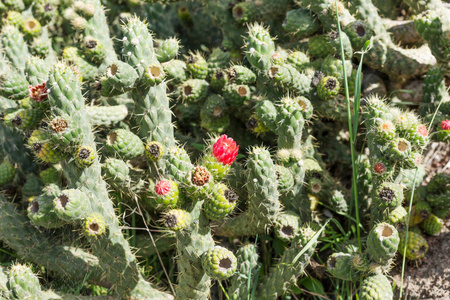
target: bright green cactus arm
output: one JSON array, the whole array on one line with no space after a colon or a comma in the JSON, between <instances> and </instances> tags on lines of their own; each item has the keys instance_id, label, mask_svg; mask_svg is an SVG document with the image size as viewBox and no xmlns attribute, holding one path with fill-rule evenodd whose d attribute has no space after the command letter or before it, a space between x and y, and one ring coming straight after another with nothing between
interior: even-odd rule
<instances>
[{"instance_id":1,"label":"bright green cactus arm","mask_svg":"<svg viewBox=\"0 0 450 300\"><path fill-rule=\"evenodd\" d=\"M33 86L35 85L42 84L42 83L47 81L48 77L48 73L50 69L50 65L46 61L42 59L37 57L31 56L26 62L26 75L28 80Z\"/></svg>"},{"instance_id":2,"label":"bright green cactus arm","mask_svg":"<svg viewBox=\"0 0 450 300\"><path fill-rule=\"evenodd\" d=\"M176 232L178 260L178 273L179 271L178 284L176 291L177 299L208 299L210 291L211 281L210 277L206 274L202 267L201 257L203 253L214 246L214 242L211 235L211 229L209 225L209 221L204 214L201 209L204 201L196 201L189 211L191 223L184 229Z\"/></svg>"},{"instance_id":3,"label":"bright green cactus arm","mask_svg":"<svg viewBox=\"0 0 450 300\"><path fill-rule=\"evenodd\" d=\"M301 234L292 241L290 247L286 249L283 255L276 265L272 268L271 272L262 279L258 287L256 299L274 299L287 293L297 281L297 277L301 276L307 266L317 244L317 239L315 239L311 246L299 257L297 261L294 261L300 251L302 251L308 242L313 238L315 231L307 227L303 227L301 230Z\"/></svg>"},{"instance_id":4,"label":"bright green cactus arm","mask_svg":"<svg viewBox=\"0 0 450 300\"><path fill-rule=\"evenodd\" d=\"M278 148L296 149L300 149L301 145L301 141L303 128L304 124L304 120L301 108L297 102L290 98L283 98L278 108L278 112L276 120L277 128L276 132L278 135Z\"/></svg>"},{"instance_id":5,"label":"bright green cactus arm","mask_svg":"<svg viewBox=\"0 0 450 300\"><path fill-rule=\"evenodd\" d=\"M260 233L264 233L268 228L274 224L281 210L281 205L279 199L279 194L277 188L276 170L268 150L263 148L254 147L249 154L249 159L247 163L247 186L249 198L249 209L242 214L230 219L215 229L215 234L222 236L237 236L254 235Z\"/></svg>"},{"instance_id":6,"label":"bright green cactus arm","mask_svg":"<svg viewBox=\"0 0 450 300\"><path fill-rule=\"evenodd\" d=\"M106 278L114 283L115 291L120 295L128 294L138 298L144 295L152 295L163 298L170 298L170 296L157 290L145 281L138 268L137 263L128 243L123 235L111 201L108 197L106 184L101 175L101 165L95 157L91 165L79 170L73 161L63 161L63 167L66 177L69 181L69 186L79 189L90 197L92 211L102 215L108 227L107 233L91 240L93 253L99 257L99 262L105 272ZM76 120L75 124L80 130L80 144L91 147L95 152L95 145L93 133L91 129L81 93L79 82L71 69L61 64L57 64L51 72L48 86L52 89L49 93L49 102L53 109L54 114L61 115L69 115Z\"/></svg>"}]
</instances>

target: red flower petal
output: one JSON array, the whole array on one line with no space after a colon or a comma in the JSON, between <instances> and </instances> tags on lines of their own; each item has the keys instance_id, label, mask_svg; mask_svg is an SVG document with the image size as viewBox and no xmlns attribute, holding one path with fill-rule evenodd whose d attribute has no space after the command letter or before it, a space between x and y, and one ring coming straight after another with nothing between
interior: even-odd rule
<instances>
[{"instance_id":1,"label":"red flower petal","mask_svg":"<svg viewBox=\"0 0 450 300\"><path fill-rule=\"evenodd\" d=\"M236 143L232 138L228 138L226 135L221 135L218 140L214 143L212 151L213 156L215 157L217 161L225 165L230 165L235 161L238 151L239 147Z\"/></svg>"}]
</instances>

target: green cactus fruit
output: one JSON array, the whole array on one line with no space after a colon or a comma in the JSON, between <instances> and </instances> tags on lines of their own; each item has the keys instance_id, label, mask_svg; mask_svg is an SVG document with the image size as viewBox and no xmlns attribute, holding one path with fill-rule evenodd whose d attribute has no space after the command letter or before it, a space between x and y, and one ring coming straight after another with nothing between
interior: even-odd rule
<instances>
[{"instance_id":1,"label":"green cactus fruit","mask_svg":"<svg viewBox=\"0 0 450 300\"><path fill-rule=\"evenodd\" d=\"M57 163L64 158L64 154L57 150L55 145L49 141L51 136L48 133L41 130L34 130L28 140L28 145L31 146L32 150L38 159L41 161L52 164Z\"/></svg>"},{"instance_id":2,"label":"green cactus fruit","mask_svg":"<svg viewBox=\"0 0 450 300\"><path fill-rule=\"evenodd\" d=\"M358 20L350 23L345 26L343 30L347 35L351 42L352 47L356 51L360 51L363 47L366 41L370 40L374 33L371 27L367 23L363 21Z\"/></svg>"},{"instance_id":3,"label":"green cactus fruit","mask_svg":"<svg viewBox=\"0 0 450 300\"><path fill-rule=\"evenodd\" d=\"M31 17L29 18L24 19L21 25L21 30L27 38L32 38L40 34L42 29L40 22L34 18Z\"/></svg>"},{"instance_id":4,"label":"green cactus fruit","mask_svg":"<svg viewBox=\"0 0 450 300\"><path fill-rule=\"evenodd\" d=\"M106 230L107 225L105 219L101 214L97 213L91 213L85 218L83 226L83 230L86 236L91 237L98 237L104 234Z\"/></svg>"},{"instance_id":5,"label":"green cactus fruit","mask_svg":"<svg viewBox=\"0 0 450 300\"><path fill-rule=\"evenodd\" d=\"M236 205L238 200L238 196L232 189L228 188L225 184L219 183L219 184L211 186L209 192L209 197L205 201L203 205L203 209L205 214L210 220L214 221L222 219L226 216L232 212Z\"/></svg>"},{"instance_id":6,"label":"green cactus fruit","mask_svg":"<svg viewBox=\"0 0 450 300\"><path fill-rule=\"evenodd\" d=\"M93 148L89 146L81 146L77 149L75 159L75 164L81 169L85 168L91 165L96 161L97 157L97 153L94 148Z\"/></svg>"},{"instance_id":7,"label":"green cactus fruit","mask_svg":"<svg viewBox=\"0 0 450 300\"><path fill-rule=\"evenodd\" d=\"M343 214L348 213L348 206L347 201L346 201L344 196L341 191L337 190L334 190L332 193L330 201L332 205L332 206L336 211L337 212Z\"/></svg>"},{"instance_id":8,"label":"green cactus fruit","mask_svg":"<svg viewBox=\"0 0 450 300\"><path fill-rule=\"evenodd\" d=\"M344 50L344 58L347 59L351 59L353 55L353 51L350 39L349 38L345 32L341 32L341 33L340 37L338 32L333 30L327 34L327 42L331 47L331 54L338 54L338 57L340 57L341 49L341 43Z\"/></svg>"},{"instance_id":9,"label":"green cactus fruit","mask_svg":"<svg viewBox=\"0 0 450 300\"><path fill-rule=\"evenodd\" d=\"M410 154L411 148L411 143L407 140L403 138L396 138L390 142L389 145L388 152L390 156L389 158L394 161L399 160L403 160L407 158Z\"/></svg>"},{"instance_id":10,"label":"green cactus fruit","mask_svg":"<svg viewBox=\"0 0 450 300\"><path fill-rule=\"evenodd\" d=\"M311 78L304 74L299 72L294 66L287 63L280 65L272 65L268 71L268 76L275 84L277 86L287 91L295 92L297 94L306 94L310 91L311 85Z\"/></svg>"},{"instance_id":11,"label":"green cactus fruit","mask_svg":"<svg viewBox=\"0 0 450 300\"><path fill-rule=\"evenodd\" d=\"M54 199L53 202L55 212L58 217L62 220L68 222L74 222L86 218L91 209L89 199L87 195L83 192L77 189L70 189L61 191Z\"/></svg>"},{"instance_id":12,"label":"green cactus fruit","mask_svg":"<svg viewBox=\"0 0 450 300\"><path fill-rule=\"evenodd\" d=\"M21 13L17 11L8 11L6 15L3 19L3 22L13 26L18 27L23 23L23 17Z\"/></svg>"},{"instance_id":13,"label":"green cactus fruit","mask_svg":"<svg viewBox=\"0 0 450 300\"><path fill-rule=\"evenodd\" d=\"M290 242L297 236L300 234L300 229L301 221L299 216L295 213L291 211L285 211L280 213L277 219L274 230L275 230L275 235L282 240L286 242Z\"/></svg>"},{"instance_id":14,"label":"green cactus fruit","mask_svg":"<svg viewBox=\"0 0 450 300\"><path fill-rule=\"evenodd\" d=\"M403 206L399 206L393 210L389 213L389 217L388 219L390 223L394 225L399 224L405 223L408 212L406 210Z\"/></svg>"},{"instance_id":15,"label":"green cactus fruit","mask_svg":"<svg viewBox=\"0 0 450 300\"><path fill-rule=\"evenodd\" d=\"M202 128L209 132L214 133L222 133L227 129L230 124L230 118L227 112L226 113L227 107L225 100L219 95L215 94L211 94L206 100L201 109L200 114L201 121L200 124Z\"/></svg>"},{"instance_id":16,"label":"green cactus fruit","mask_svg":"<svg viewBox=\"0 0 450 300\"><path fill-rule=\"evenodd\" d=\"M170 61L163 63L162 62L163 69L165 73L167 76L167 78L175 83L183 82L187 79L186 70L186 64L184 61L178 60L170 60Z\"/></svg>"},{"instance_id":17,"label":"green cactus fruit","mask_svg":"<svg viewBox=\"0 0 450 300\"><path fill-rule=\"evenodd\" d=\"M317 92L319 97L323 100L328 100L332 99L339 94L340 86L339 81L334 77L330 76L326 76L321 79L317 87Z\"/></svg>"},{"instance_id":18,"label":"green cactus fruit","mask_svg":"<svg viewBox=\"0 0 450 300\"><path fill-rule=\"evenodd\" d=\"M332 76L337 78L342 86L343 86L343 70L344 70L341 59L338 59L331 55L328 55L323 61L321 66L321 70L325 76ZM352 73L352 64L351 60L345 60L345 64L344 64L347 76L350 77Z\"/></svg>"},{"instance_id":19,"label":"green cactus fruit","mask_svg":"<svg viewBox=\"0 0 450 300\"><path fill-rule=\"evenodd\" d=\"M232 83L247 85L255 83L256 79L257 79L256 75L253 71L246 67L241 65L235 65L231 67L226 71L228 76L229 81Z\"/></svg>"},{"instance_id":20,"label":"green cactus fruit","mask_svg":"<svg viewBox=\"0 0 450 300\"><path fill-rule=\"evenodd\" d=\"M172 209L164 213L162 221L167 228L174 231L178 231L183 229L187 227L189 224L190 220L190 216L188 212L184 210L180 209Z\"/></svg>"},{"instance_id":21,"label":"green cactus fruit","mask_svg":"<svg viewBox=\"0 0 450 300\"><path fill-rule=\"evenodd\" d=\"M437 194L431 194L427 195L427 200L430 205L435 208L439 208L446 209L450 208L450 190L447 190L447 191L441 194L435 195Z\"/></svg>"},{"instance_id":22,"label":"green cactus fruit","mask_svg":"<svg viewBox=\"0 0 450 300\"><path fill-rule=\"evenodd\" d=\"M43 186L42 182L38 176L32 174L28 176L25 183L22 187L22 194L26 196L35 196L39 195L42 191Z\"/></svg>"},{"instance_id":23,"label":"green cactus fruit","mask_svg":"<svg viewBox=\"0 0 450 300\"><path fill-rule=\"evenodd\" d=\"M429 203L425 201L420 201L415 205L413 206L411 212L410 217L409 226L413 226L418 224L420 223L427 218L431 213L431 207Z\"/></svg>"},{"instance_id":24,"label":"green cactus fruit","mask_svg":"<svg viewBox=\"0 0 450 300\"><path fill-rule=\"evenodd\" d=\"M359 299L364 300L393 300L393 293L391 285L387 277L381 274L376 275L368 276L361 282L360 289Z\"/></svg>"},{"instance_id":25,"label":"green cactus fruit","mask_svg":"<svg viewBox=\"0 0 450 300\"><path fill-rule=\"evenodd\" d=\"M400 240L397 229L393 226L387 223L380 223L371 229L371 230L367 238L367 250L370 256L375 262L380 263L384 263L395 256Z\"/></svg>"},{"instance_id":26,"label":"green cactus fruit","mask_svg":"<svg viewBox=\"0 0 450 300\"><path fill-rule=\"evenodd\" d=\"M293 9L295 10L290 10L286 12L286 16L284 21L282 25L285 31L295 36L300 38L308 36L314 34L320 28L320 24L316 17L312 15L311 11L304 9Z\"/></svg>"},{"instance_id":27,"label":"green cactus fruit","mask_svg":"<svg viewBox=\"0 0 450 300\"><path fill-rule=\"evenodd\" d=\"M221 48L214 48L211 53L207 60L208 66L208 75L209 77L219 69L223 69L227 67L230 61L231 56L230 52L225 50Z\"/></svg>"},{"instance_id":28,"label":"green cactus fruit","mask_svg":"<svg viewBox=\"0 0 450 300\"><path fill-rule=\"evenodd\" d=\"M33 14L39 21L42 25L46 25L49 22L55 18L58 13L58 7L61 3L57 0L37 0L39 1L34 1L34 5L32 7Z\"/></svg>"},{"instance_id":29,"label":"green cactus fruit","mask_svg":"<svg viewBox=\"0 0 450 300\"><path fill-rule=\"evenodd\" d=\"M194 201L197 201L206 197L210 197L209 192L210 186L213 181L213 176L206 167L202 166L193 167L188 173L185 180L186 184L185 188L189 197Z\"/></svg>"},{"instance_id":30,"label":"green cactus fruit","mask_svg":"<svg viewBox=\"0 0 450 300\"><path fill-rule=\"evenodd\" d=\"M394 209L398 206L400 206L403 201L403 189L401 185L395 183L387 182L382 182L379 186L375 192L376 197L374 199L381 209L389 208Z\"/></svg>"},{"instance_id":31,"label":"green cactus fruit","mask_svg":"<svg viewBox=\"0 0 450 300\"><path fill-rule=\"evenodd\" d=\"M275 51L275 45L273 40L269 33L268 29L259 24L254 24L249 26L248 36L245 40L246 50L246 56L251 65L256 68L262 70L269 70L271 62L271 58Z\"/></svg>"},{"instance_id":32,"label":"green cactus fruit","mask_svg":"<svg viewBox=\"0 0 450 300\"><path fill-rule=\"evenodd\" d=\"M408 131L408 138L416 147L420 149L424 147L428 144L429 141L428 130L426 126L422 124L414 124Z\"/></svg>"},{"instance_id":33,"label":"green cactus fruit","mask_svg":"<svg viewBox=\"0 0 450 300\"><path fill-rule=\"evenodd\" d=\"M12 164L8 158L5 158L1 164L0 165L0 186L3 186L7 184L12 182L14 179L17 171L17 167L13 164Z\"/></svg>"},{"instance_id":34,"label":"green cactus fruit","mask_svg":"<svg viewBox=\"0 0 450 300\"><path fill-rule=\"evenodd\" d=\"M209 86L208 82L202 79L189 79L183 83L180 88L181 90L181 96L183 100L188 102L191 103L196 103L200 102L205 99L208 93L208 86Z\"/></svg>"},{"instance_id":35,"label":"green cactus fruit","mask_svg":"<svg viewBox=\"0 0 450 300\"><path fill-rule=\"evenodd\" d=\"M166 176L169 176L170 179L175 180L181 183L185 178L188 172L191 170L192 166L189 155L187 154L185 149L180 147L172 147L167 150L167 155L164 161L167 171Z\"/></svg>"},{"instance_id":36,"label":"green cactus fruit","mask_svg":"<svg viewBox=\"0 0 450 300\"><path fill-rule=\"evenodd\" d=\"M148 141L145 145L144 153L146 158L150 161L155 162L161 159L164 154L164 147L161 143L154 141Z\"/></svg>"},{"instance_id":37,"label":"green cactus fruit","mask_svg":"<svg viewBox=\"0 0 450 300\"><path fill-rule=\"evenodd\" d=\"M158 46L156 52L156 56L159 62L162 63L167 62L175 58L178 54L180 46L179 45L179 40L175 38L170 38L163 40Z\"/></svg>"},{"instance_id":38,"label":"green cactus fruit","mask_svg":"<svg viewBox=\"0 0 450 300\"><path fill-rule=\"evenodd\" d=\"M32 272L31 268L25 265L15 264L9 269L8 276L8 280L7 284L8 288L12 293L14 299L42 299L43 295L41 289L37 276Z\"/></svg>"},{"instance_id":39,"label":"green cactus fruit","mask_svg":"<svg viewBox=\"0 0 450 300\"><path fill-rule=\"evenodd\" d=\"M53 143L66 147L72 144L77 144L81 137L81 131L79 127L74 122L71 118L67 117L66 118L60 117L55 117L48 122L48 126L47 128L51 135L51 139Z\"/></svg>"},{"instance_id":40,"label":"green cactus fruit","mask_svg":"<svg viewBox=\"0 0 450 300\"><path fill-rule=\"evenodd\" d=\"M83 50L83 52L88 61L89 61L95 65L100 65L105 60L106 56L106 51L104 46L102 42L101 41L90 36L86 36L84 39Z\"/></svg>"},{"instance_id":41,"label":"green cactus fruit","mask_svg":"<svg viewBox=\"0 0 450 300\"><path fill-rule=\"evenodd\" d=\"M144 152L144 144L139 137L130 131L123 129L117 129L109 133L106 144L107 148L117 155L125 160L133 159L143 154Z\"/></svg>"},{"instance_id":42,"label":"green cactus fruit","mask_svg":"<svg viewBox=\"0 0 450 300\"><path fill-rule=\"evenodd\" d=\"M15 100L20 100L26 97L29 93L29 84L24 76L11 70L8 74L4 74L0 75L0 95L7 98Z\"/></svg>"},{"instance_id":43,"label":"green cactus fruit","mask_svg":"<svg viewBox=\"0 0 450 300\"><path fill-rule=\"evenodd\" d=\"M215 279L220 280L224 280L228 278L234 274L236 270L237 266L237 260L234 254L230 251L220 246L216 246L211 248L202 255L202 266L207 275Z\"/></svg>"},{"instance_id":44,"label":"green cactus fruit","mask_svg":"<svg viewBox=\"0 0 450 300\"><path fill-rule=\"evenodd\" d=\"M101 81L102 95L107 96L112 95L116 93L122 93L127 91L131 89L135 84L139 77L138 74L134 68L128 64L118 60L111 63L106 70L106 75Z\"/></svg>"},{"instance_id":45,"label":"green cactus fruit","mask_svg":"<svg viewBox=\"0 0 450 300\"><path fill-rule=\"evenodd\" d=\"M299 71L303 71L304 70L308 67L310 66L310 60L308 56L303 52L299 51L294 51L290 53L289 53L287 57L286 61L293 66Z\"/></svg>"},{"instance_id":46,"label":"green cactus fruit","mask_svg":"<svg viewBox=\"0 0 450 300\"><path fill-rule=\"evenodd\" d=\"M159 84L164 80L165 76L165 74L162 66L158 64L149 64L145 69L143 80L144 83L149 86L154 86Z\"/></svg>"},{"instance_id":47,"label":"green cactus fruit","mask_svg":"<svg viewBox=\"0 0 450 300\"><path fill-rule=\"evenodd\" d=\"M188 57L186 57L186 63L187 69L190 73L192 77L192 78L199 79L206 79L206 78L208 74L208 64L203 56L198 52L194 53L190 53Z\"/></svg>"},{"instance_id":48,"label":"green cactus fruit","mask_svg":"<svg viewBox=\"0 0 450 300\"><path fill-rule=\"evenodd\" d=\"M227 85L224 88L223 95L224 97L227 101L231 109L239 109L243 106L244 102L249 100L251 96L251 92L249 86L247 85L242 85L232 83Z\"/></svg>"},{"instance_id":49,"label":"green cactus fruit","mask_svg":"<svg viewBox=\"0 0 450 300\"><path fill-rule=\"evenodd\" d=\"M439 235L443 227L443 220L436 216L432 214L430 214L420 225L420 226L427 234L435 236L435 235Z\"/></svg>"},{"instance_id":50,"label":"green cactus fruit","mask_svg":"<svg viewBox=\"0 0 450 300\"><path fill-rule=\"evenodd\" d=\"M309 39L308 47L309 53L312 57L319 58L324 58L328 56L329 54L333 53L333 49L331 45L330 45L328 41L328 37L325 35L318 35Z\"/></svg>"},{"instance_id":51,"label":"green cactus fruit","mask_svg":"<svg viewBox=\"0 0 450 300\"><path fill-rule=\"evenodd\" d=\"M6 125L18 128L24 130L29 130L34 128L38 126L42 119L44 115L42 110L38 108L33 108L29 109L20 109L12 113L8 114L4 116L4 121Z\"/></svg>"},{"instance_id":52,"label":"green cactus fruit","mask_svg":"<svg viewBox=\"0 0 450 300\"><path fill-rule=\"evenodd\" d=\"M103 172L105 175L105 179L110 185L116 189L120 189L126 187L130 185L131 179L129 175L130 171L128 164L122 160L113 158L107 158L103 167Z\"/></svg>"},{"instance_id":53,"label":"green cactus fruit","mask_svg":"<svg viewBox=\"0 0 450 300\"><path fill-rule=\"evenodd\" d=\"M60 185L61 183L61 174L59 169L54 166L51 166L46 169L41 171L39 174L39 176L42 181L44 185L55 184Z\"/></svg>"},{"instance_id":54,"label":"green cactus fruit","mask_svg":"<svg viewBox=\"0 0 450 300\"><path fill-rule=\"evenodd\" d=\"M390 121L388 120L378 119L375 121L375 125L373 129L374 130L375 140L381 144L385 144L393 140L396 136L396 128L394 124Z\"/></svg>"},{"instance_id":55,"label":"green cactus fruit","mask_svg":"<svg viewBox=\"0 0 450 300\"><path fill-rule=\"evenodd\" d=\"M287 168L283 166L279 165L275 165L276 170L277 178L278 189L280 193L287 193L290 191L294 184L294 179L292 174L290 170Z\"/></svg>"},{"instance_id":56,"label":"green cactus fruit","mask_svg":"<svg viewBox=\"0 0 450 300\"><path fill-rule=\"evenodd\" d=\"M212 74L210 80L210 86L213 91L217 93L221 93L226 85L228 84L229 80L229 78L227 72L221 69L217 69Z\"/></svg>"},{"instance_id":57,"label":"green cactus fruit","mask_svg":"<svg viewBox=\"0 0 450 300\"><path fill-rule=\"evenodd\" d=\"M56 196L60 193L59 187L53 184L49 184L44 190L44 193L36 197L30 202L27 210L27 214L32 223L37 226L41 226L47 228L57 228L62 226L66 223L58 217L54 209L54 205L53 201Z\"/></svg>"},{"instance_id":58,"label":"green cactus fruit","mask_svg":"<svg viewBox=\"0 0 450 300\"><path fill-rule=\"evenodd\" d=\"M128 115L128 109L126 105L116 105L112 106L86 106L86 112L90 119L90 123L95 126L96 125L104 125L108 126L119 122L124 120Z\"/></svg>"},{"instance_id":59,"label":"green cactus fruit","mask_svg":"<svg viewBox=\"0 0 450 300\"><path fill-rule=\"evenodd\" d=\"M181 200L177 183L175 181L167 180L161 180L155 185L154 190L155 196L155 200L159 207L165 209L169 208L173 208L180 205Z\"/></svg>"},{"instance_id":60,"label":"green cactus fruit","mask_svg":"<svg viewBox=\"0 0 450 300\"><path fill-rule=\"evenodd\" d=\"M409 231L408 234L408 239L406 242L406 231L400 232L400 243L398 248L401 255L403 255L405 247L406 245L406 258L410 260L416 260L424 257L428 250L429 246L427 242L420 233L420 229L419 232Z\"/></svg>"},{"instance_id":61,"label":"green cactus fruit","mask_svg":"<svg viewBox=\"0 0 450 300\"><path fill-rule=\"evenodd\" d=\"M359 272L358 272L352 268L352 262L353 258L351 254L339 252L340 253L334 253L328 258L327 263L327 271L334 277L339 279L352 281L358 279L360 276Z\"/></svg>"},{"instance_id":62,"label":"green cactus fruit","mask_svg":"<svg viewBox=\"0 0 450 300\"><path fill-rule=\"evenodd\" d=\"M439 194L446 191L450 190L450 174L442 172L438 173L436 173L431 179L426 188L428 193L431 194Z\"/></svg>"}]
</instances>

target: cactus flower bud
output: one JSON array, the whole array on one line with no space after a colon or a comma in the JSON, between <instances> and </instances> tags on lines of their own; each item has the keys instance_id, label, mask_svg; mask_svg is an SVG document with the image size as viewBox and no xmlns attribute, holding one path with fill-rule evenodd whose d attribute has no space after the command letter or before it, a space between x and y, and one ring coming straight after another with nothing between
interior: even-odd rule
<instances>
[{"instance_id":1,"label":"cactus flower bud","mask_svg":"<svg viewBox=\"0 0 450 300\"><path fill-rule=\"evenodd\" d=\"M232 138L228 138L227 135L223 135L214 143L212 152L217 161L225 165L233 165L231 164L235 161L239 148L239 147L236 143Z\"/></svg>"}]
</instances>

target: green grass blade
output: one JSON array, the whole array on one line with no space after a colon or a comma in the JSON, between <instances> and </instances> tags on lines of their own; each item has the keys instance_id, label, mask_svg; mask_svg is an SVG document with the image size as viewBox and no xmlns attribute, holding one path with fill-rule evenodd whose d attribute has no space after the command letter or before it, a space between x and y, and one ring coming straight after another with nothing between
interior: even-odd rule
<instances>
[{"instance_id":1,"label":"green grass blade","mask_svg":"<svg viewBox=\"0 0 450 300\"><path fill-rule=\"evenodd\" d=\"M292 262L293 266L305 252L309 250L319 237L325 229L326 225L330 222L331 218L328 218L325 223L321 228L313 237L303 248L295 257Z\"/></svg>"}]
</instances>

